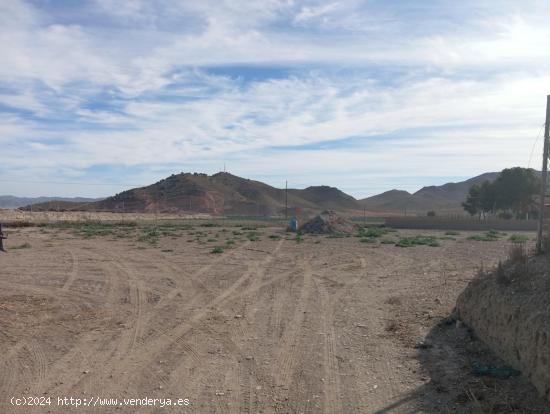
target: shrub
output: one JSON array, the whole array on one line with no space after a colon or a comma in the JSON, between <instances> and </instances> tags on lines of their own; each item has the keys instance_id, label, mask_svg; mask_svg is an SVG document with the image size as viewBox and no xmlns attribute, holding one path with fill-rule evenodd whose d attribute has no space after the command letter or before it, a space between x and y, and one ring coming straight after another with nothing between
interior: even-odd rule
<instances>
[{"instance_id":1,"label":"shrub","mask_svg":"<svg viewBox=\"0 0 550 414\"><path fill-rule=\"evenodd\" d=\"M220 246L216 246L218 247L214 247L211 252L213 254L219 254L224 253L224 248Z\"/></svg>"},{"instance_id":2,"label":"shrub","mask_svg":"<svg viewBox=\"0 0 550 414\"><path fill-rule=\"evenodd\" d=\"M468 237L469 240L482 241L495 241L499 240L499 238L505 235L506 235L506 233L502 233L494 230L489 230L489 231L485 233L480 235L476 235Z\"/></svg>"},{"instance_id":3,"label":"shrub","mask_svg":"<svg viewBox=\"0 0 550 414\"><path fill-rule=\"evenodd\" d=\"M252 231L247 234L247 237L249 241L259 241L260 239L260 233Z\"/></svg>"},{"instance_id":4,"label":"shrub","mask_svg":"<svg viewBox=\"0 0 550 414\"><path fill-rule=\"evenodd\" d=\"M521 244L525 243L529 240L529 236L514 234L510 236L509 241L516 244Z\"/></svg>"},{"instance_id":5,"label":"shrub","mask_svg":"<svg viewBox=\"0 0 550 414\"><path fill-rule=\"evenodd\" d=\"M401 247L411 247L419 245L427 245L433 247L438 247L439 244L434 236L424 236L420 235L418 236L401 238L396 244L396 246Z\"/></svg>"},{"instance_id":6,"label":"shrub","mask_svg":"<svg viewBox=\"0 0 550 414\"><path fill-rule=\"evenodd\" d=\"M370 244L375 243L377 242L376 238L372 237L367 237L360 239L360 242L364 243L368 243Z\"/></svg>"}]
</instances>

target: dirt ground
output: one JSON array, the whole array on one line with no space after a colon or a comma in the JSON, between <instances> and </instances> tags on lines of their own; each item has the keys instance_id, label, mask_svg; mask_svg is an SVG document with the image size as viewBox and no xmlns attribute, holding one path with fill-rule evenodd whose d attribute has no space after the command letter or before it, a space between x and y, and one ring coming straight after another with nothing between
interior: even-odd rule
<instances>
[{"instance_id":1,"label":"dirt ground","mask_svg":"<svg viewBox=\"0 0 550 414\"><path fill-rule=\"evenodd\" d=\"M520 377L503 380L471 376L471 361L499 363L450 318L456 298L480 265L488 267L506 256L510 243L505 237L493 242L468 240L468 232L438 240L440 246L398 247L392 244L366 243L355 237L304 236L301 243L273 228L246 229L232 228L180 228L150 235L134 228L102 233L44 227L8 229L7 252L0 255L0 413L92 412L97 413L343 413L550 412L550 406L538 398L533 388ZM125 405L122 399L189 399L189 406L171 407ZM50 406L12 406L11 397L51 397ZM80 398L82 406L58 406L58 397ZM422 232L401 230L399 236L426 234L443 237L443 231ZM115 406L104 406L106 398L118 398ZM214 246L223 246L222 253L212 253ZM395 233L383 237L397 239Z\"/></svg>"}]
</instances>

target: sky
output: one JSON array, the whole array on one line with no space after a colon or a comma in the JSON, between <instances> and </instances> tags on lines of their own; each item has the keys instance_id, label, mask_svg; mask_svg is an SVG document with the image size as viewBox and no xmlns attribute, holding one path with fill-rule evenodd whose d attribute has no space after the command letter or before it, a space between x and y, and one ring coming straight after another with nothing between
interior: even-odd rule
<instances>
[{"instance_id":1,"label":"sky","mask_svg":"<svg viewBox=\"0 0 550 414\"><path fill-rule=\"evenodd\" d=\"M360 199L394 188L415 191L425 185L438 185L513 166L540 167L542 147L541 127L545 116L546 95L550 93L550 2L543 0L434 0L412 1L382 0L312 1L288 0L123 0L1 0L0 9L0 194L103 197L137 186L150 184L176 172L204 172L210 174L223 170L280 187L303 188L310 185L332 185Z\"/></svg>"}]
</instances>

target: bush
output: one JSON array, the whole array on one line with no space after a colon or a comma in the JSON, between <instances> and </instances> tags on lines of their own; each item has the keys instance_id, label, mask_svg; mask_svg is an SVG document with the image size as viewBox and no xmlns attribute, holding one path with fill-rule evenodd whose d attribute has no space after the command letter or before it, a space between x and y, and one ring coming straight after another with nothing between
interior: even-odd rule
<instances>
[{"instance_id":1,"label":"bush","mask_svg":"<svg viewBox=\"0 0 550 414\"><path fill-rule=\"evenodd\" d=\"M376 238L372 237L368 237L360 239L360 242L364 243L368 243L370 244L375 243L377 242Z\"/></svg>"},{"instance_id":2,"label":"bush","mask_svg":"<svg viewBox=\"0 0 550 414\"><path fill-rule=\"evenodd\" d=\"M411 247L421 245L427 245L432 247L436 247L440 246L437 240L434 236L424 236L420 235L418 236L401 238L396 244L396 246L401 247Z\"/></svg>"},{"instance_id":3,"label":"bush","mask_svg":"<svg viewBox=\"0 0 550 414\"><path fill-rule=\"evenodd\" d=\"M220 246L218 246L213 249L212 249L211 253L214 254L219 254L224 253L224 248Z\"/></svg>"},{"instance_id":4,"label":"bush","mask_svg":"<svg viewBox=\"0 0 550 414\"><path fill-rule=\"evenodd\" d=\"M509 241L516 244L521 244L525 243L529 240L529 236L514 234L510 236Z\"/></svg>"},{"instance_id":5,"label":"bush","mask_svg":"<svg viewBox=\"0 0 550 414\"><path fill-rule=\"evenodd\" d=\"M482 241L496 241L500 239L500 237L504 236L507 234L505 233L499 232L495 230L489 230L489 231L481 235L477 235L471 236L468 238L469 240Z\"/></svg>"}]
</instances>

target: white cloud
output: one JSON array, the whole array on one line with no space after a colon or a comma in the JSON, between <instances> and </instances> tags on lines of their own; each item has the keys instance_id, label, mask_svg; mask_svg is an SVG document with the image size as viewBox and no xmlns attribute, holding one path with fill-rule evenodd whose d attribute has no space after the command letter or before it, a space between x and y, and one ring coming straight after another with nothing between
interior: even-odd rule
<instances>
[{"instance_id":1,"label":"white cloud","mask_svg":"<svg viewBox=\"0 0 550 414\"><path fill-rule=\"evenodd\" d=\"M7 110L0 118L0 141L7 143L5 167L43 175L77 173L100 164L167 169L170 165L194 166L198 169L213 169L230 159L243 174L277 175L281 168L303 177L314 177L328 169L345 183L346 171L353 171L353 177L409 175L465 175L527 162L533 138L543 120L545 91L550 86L550 30L543 20L550 16L550 8L532 0L519 9L511 2L503 2L498 12L489 18L484 12L462 15L454 9L438 25L428 9L389 8L373 9L361 2L235 1L161 2L96 0L85 8L96 21L58 19L55 10L35 8L28 3L12 0L0 3L0 41L3 45L3 63L0 67L0 105ZM254 73L254 65L291 69L288 75L251 81L207 72L206 66L229 66L244 65ZM281 150L273 153L272 147L289 147L342 140L364 136L364 141L349 149L345 143L328 150ZM412 14L426 20L426 25L406 19ZM478 8L495 9L495 2L485 2Z\"/></svg>"}]
</instances>

